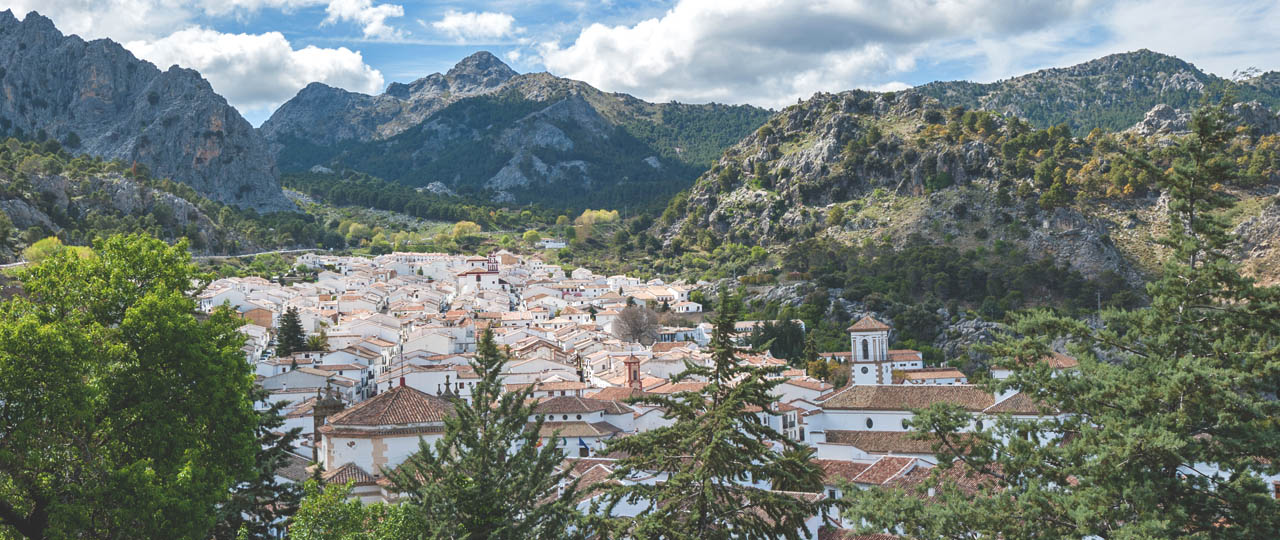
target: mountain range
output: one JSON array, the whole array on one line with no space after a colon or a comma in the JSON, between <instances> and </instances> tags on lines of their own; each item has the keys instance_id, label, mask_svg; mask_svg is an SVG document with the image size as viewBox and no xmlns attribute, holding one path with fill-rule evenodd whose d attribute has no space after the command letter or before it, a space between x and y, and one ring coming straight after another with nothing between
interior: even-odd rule
<instances>
[{"instance_id":1,"label":"mountain range","mask_svg":"<svg viewBox=\"0 0 1280 540\"><path fill-rule=\"evenodd\" d=\"M1112 131L1125 129L1142 119L1147 111L1160 104L1182 109L1192 109L1204 98L1218 98L1230 87L1238 101L1257 100L1273 109L1280 108L1280 72L1273 71L1255 74L1233 81L1205 72L1178 58L1143 49L1137 51L1110 55L1068 67L1047 69L991 83L977 83L965 81L934 82L919 86L915 90L938 100L942 105L996 111L1022 118L1041 128L1064 124L1082 135L1096 128Z\"/></svg>"},{"instance_id":2,"label":"mountain range","mask_svg":"<svg viewBox=\"0 0 1280 540\"><path fill-rule=\"evenodd\" d=\"M146 166L155 175L186 183L212 200L261 211L287 210L295 207L282 195L274 160L260 134L195 71L174 66L164 71L136 57L117 43L106 39L86 41L74 35L63 35L50 20L33 11L20 21L8 10L0 13L0 133L37 140L54 139L70 151Z\"/></svg>"},{"instance_id":3,"label":"mountain range","mask_svg":"<svg viewBox=\"0 0 1280 540\"><path fill-rule=\"evenodd\" d=\"M462 60L445 74L433 74L408 84L391 84L383 95L367 96L313 82L277 110L261 127L284 171L300 171L319 166L329 169L351 169L418 187L430 186L501 203L539 203L551 206L641 206L657 203L686 186L726 148L760 125L771 112L752 106L653 104L628 95L603 92L587 84L542 73L518 74L489 52L478 52Z\"/></svg>"},{"instance_id":4,"label":"mountain range","mask_svg":"<svg viewBox=\"0 0 1280 540\"><path fill-rule=\"evenodd\" d=\"M1197 104L1229 93L1252 104L1235 111L1255 134L1239 158L1256 165L1266 187L1275 184L1267 150L1280 98L1280 72L1252 73L1233 81L1209 74L1178 58L1142 50L989 83L939 82L896 93L855 92L823 93L777 112L745 105L654 103L545 73L517 73L487 51L470 55L448 71L389 86L379 95L358 94L315 82L305 87L255 130L196 72L174 66L162 71L109 40L87 41L60 33L50 20L33 12L20 21L7 11L0 14L0 132L35 141L55 141L68 152L117 160L190 186L203 198L265 212L294 208L280 189L280 173L324 175L352 171L439 193L462 195L469 204L563 208L668 209L652 230L669 245L714 245L727 241L784 248L815 239L856 243L871 238L924 237L990 247L999 239L1094 276L1109 272L1134 282L1149 268L1150 256L1140 253L1159 203L1149 184L1130 177L1100 138L1145 149L1168 143ZM1257 202L1243 219L1266 218L1266 205ZM1241 196L1261 201L1264 194L1251 185Z\"/></svg>"}]
</instances>

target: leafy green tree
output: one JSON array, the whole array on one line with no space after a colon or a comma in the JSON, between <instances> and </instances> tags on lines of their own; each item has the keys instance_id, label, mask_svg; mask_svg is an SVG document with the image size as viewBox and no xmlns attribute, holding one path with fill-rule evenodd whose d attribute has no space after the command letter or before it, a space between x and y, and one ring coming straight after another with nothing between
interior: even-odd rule
<instances>
[{"instance_id":1,"label":"leafy green tree","mask_svg":"<svg viewBox=\"0 0 1280 540\"><path fill-rule=\"evenodd\" d=\"M25 260L31 263L39 263L52 256L66 249L66 247L59 238L50 236L33 243L23 250L23 256Z\"/></svg>"},{"instance_id":2,"label":"leafy green tree","mask_svg":"<svg viewBox=\"0 0 1280 540\"><path fill-rule=\"evenodd\" d=\"M302 486L292 482L279 482L276 477L280 470L289 465L289 456L303 429L297 427L283 432L284 418L281 412L287 401L279 401L258 412L257 436L258 440L254 474L243 479L232 488L230 499L219 506L219 518L211 537L220 540L238 539L273 539L272 528L278 521L289 519L297 509L303 494ZM269 398L269 392L259 387L254 387L253 401L264 401Z\"/></svg>"},{"instance_id":3,"label":"leafy green tree","mask_svg":"<svg viewBox=\"0 0 1280 540\"><path fill-rule=\"evenodd\" d=\"M394 470L385 472L397 490L408 495L407 509L424 523L441 524L437 538L461 538L514 539L563 537L580 516L576 508L576 482L569 482L569 470L559 470L565 454L554 444L541 445L539 432L543 423L541 416L534 418L534 406L526 401L531 395L532 385L515 392L504 392L501 373L507 359L494 342L492 331L485 330L477 346L477 353L471 364L480 378L472 389L470 401L457 401L454 415L447 417L444 436L432 445L421 441L419 451Z\"/></svg>"},{"instance_id":4,"label":"leafy green tree","mask_svg":"<svg viewBox=\"0 0 1280 540\"><path fill-rule=\"evenodd\" d=\"M306 336L300 321L297 309L291 306L281 316L278 322L276 356L287 356L296 352L307 350Z\"/></svg>"},{"instance_id":5,"label":"leafy green tree","mask_svg":"<svg viewBox=\"0 0 1280 540\"><path fill-rule=\"evenodd\" d=\"M257 418L250 397L252 376L240 350L245 338L236 330L242 323L224 309L198 320L191 289L206 281L193 264L184 241L172 247L148 236L115 236L96 242L91 257L82 257L66 249L20 273L26 295L0 303L0 457L0 536L35 538L206 538L217 520L217 505L225 501L232 485L254 475Z\"/></svg>"},{"instance_id":6,"label":"leafy green tree","mask_svg":"<svg viewBox=\"0 0 1280 540\"><path fill-rule=\"evenodd\" d=\"M533 230L528 230L523 234L522 238L523 242L527 245L533 245L541 240L541 236L537 231Z\"/></svg>"},{"instance_id":7,"label":"leafy green tree","mask_svg":"<svg viewBox=\"0 0 1280 540\"><path fill-rule=\"evenodd\" d=\"M936 406L919 414L913 424L923 437L937 437L942 464L986 476L988 487L973 493L959 489L952 480L940 483L932 504L897 490L853 493L848 516L865 519L869 529L896 529L910 536L926 538L1265 538L1280 530L1280 505L1260 476L1280 474L1280 400L1280 288L1256 286L1230 259L1233 241L1226 222L1215 212L1231 203L1214 185L1229 182L1238 171L1224 152L1232 138L1224 104L1197 110L1169 174L1133 157L1170 195L1169 229L1161 243L1171 250L1159 280L1147 285L1152 304L1141 310L1104 310L1100 327L1041 311L1015 318L1014 329L991 348L995 364L1013 370L1009 379L990 383L992 391L1017 390L1035 398L1046 415L1038 420L1002 418L991 429L959 438L957 434L971 419L953 406ZM1045 363L1021 361L1050 354L1050 342L1064 337L1080 364L1077 371L1055 374Z\"/></svg>"},{"instance_id":8,"label":"leafy green tree","mask_svg":"<svg viewBox=\"0 0 1280 540\"><path fill-rule=\"evenodd\" d=\"M807 538L805 519L821 511L817 505L791 494L749 485L753 481L781 487L802 484L814 474L812 461L797 462L793 453L800 445L758 420L757 413L774 405L773 389L784 380L775 376L781 368L758 368L738 361L741 351L731 342L738 308L727 295L722 295L713 325L714 330L710 345L712 360L709 366L688 364L685 371L672 380L705 380L707 384L700 390L640 397L633 401L662 408L675 424L610 441L607 450L625 456L616 461L613 478L621 482L605 487L605 515L624 502L645 508L636 518L614 523L617 535L638 538ZM653 483L638 483L628 480L638 474L658 474L664 481Z\"/></svg>"},{"instance_id":9,"label":"leafy green tree","mask_svg":"<svg viewBox=\"0 0 1280 540\"><path fill-rule=\"evenodd\" d=\"M328 338L327 333L322 330L319 333L307 336L303 350L310 351L328 351Z\"/></svg>"},{"instance_id":10,"label":"leafy green tree","mask_svg":"<svg viewBox=\"0 0 1280 540\"><path fill-rule=\"evenodd\" d=\"M427 530L428 525L416 519L407 506L380 504L364 505L358 500L350 499L351 485L330 484L322 487L316 480L308 480L304 486L305 495L289 528L289 539L294 540L383 540L424 537L431 536L417 534Z\"/></svg>"}]
</instances>

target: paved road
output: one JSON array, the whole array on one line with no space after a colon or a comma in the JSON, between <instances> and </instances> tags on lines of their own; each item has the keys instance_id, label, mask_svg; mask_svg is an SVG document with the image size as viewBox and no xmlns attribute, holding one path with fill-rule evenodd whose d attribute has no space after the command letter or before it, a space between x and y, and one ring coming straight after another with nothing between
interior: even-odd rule
<instances>
[{"instance_id":1,"label":"paved road","mask_svg":"<svg viewBox=\"0 0 1280 540\"><path fill-rule=\"evenodd\" d=\"M308 249L278 250L232 255L213 255L193 256L193 259L217 259L240 258L269 254L276 254L295 253L321 251L326 251L318 248L310 248Z\"/></svg>"},{"instance_id":2,"label":"paved road","mask_svg":"<svg viewBox=\"0 0 1280 540\"><path fill-rule=\"evenodd\" d=\"M197 260L208 259L222 259L250 257L267 254L277 254L324 251L318 248L312 248L308 249L276 250L234 255L213 255L193 256L192 258ZM13 262L15 263L0 264L0 269L12 268L27 265L27 261Z\"/></svg>"}]
</instances>

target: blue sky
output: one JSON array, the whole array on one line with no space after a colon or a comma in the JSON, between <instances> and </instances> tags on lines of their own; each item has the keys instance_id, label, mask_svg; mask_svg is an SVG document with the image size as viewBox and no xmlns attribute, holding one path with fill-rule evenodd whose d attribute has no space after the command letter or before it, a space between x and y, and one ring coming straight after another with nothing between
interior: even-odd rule
<instances>
[{"instance_id":1,"label":"blue sky","mask_svg":"<svg viewBox=\"0 0 1280 540\"><path fill-rule=\"evenodd\" d=\"M0 0L0 4L21 16L34 9L54 20L61 30L88 38L111 38L162 68L175 64L196 69L256 126L307 83L317 81L363 93L380 93L389 82L406 82L447 68L478 49L492 51L518 71L547 71L653 101L747 103L776 108L821 91L835 92L852 88L895 89L936 80L964 79L990 81L1045 67L1065 66L1107 54L1144 48L1175 55L1224 77L1241 68L1280 69L1280 2L1251 0L1218 1L1166 0L784 0L542 1L430 2L375 0Z\"/></svg>"}]
</instances>

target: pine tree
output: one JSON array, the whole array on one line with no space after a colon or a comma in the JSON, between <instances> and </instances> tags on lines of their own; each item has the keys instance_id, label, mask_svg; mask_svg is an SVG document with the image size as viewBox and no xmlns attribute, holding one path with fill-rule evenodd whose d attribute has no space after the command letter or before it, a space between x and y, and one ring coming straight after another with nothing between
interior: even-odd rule
<instances>
[{"instance_id":1,"label":"pine tree","mask_svg":"<svg viewBox=\"0 0 1280 540\"><path fill-rule=\"evenodd\" d=\"M526 402L532 391L531 385L517 392L505 392L500 374L507 359L494 342L492 331L486 330L479 341L472 365L480 379L471 390L471 401L458 401L453 416L447 418L444 436L433 444L420 443L419 451L394 470L386 472L396 490L407 494L410 510L426 523L448 524L449 529L436 534L440 538L464 538L511 539L565 537L578 521L575 483L569 481L569 470L560 468L564 458L563 451L553 444L540 445L541 416L532 421L534 405Z\"/></svg>"},{"instance_id":2,"label":"pine tree","mask_svg":"<svg viewBox=\"0 0 1280 540\"><path fill-rule=\"evenodd\" d=\"M281 411L288 401L279 401L258 412L259 419L257 431L259 444L255 461L256 465L250 477L243 479L232 488L230 500L219 506L220 517L211 536L218 540L239 538L243 528L244 539L272 539L271 529L280 520L290 518L296 510L303 495L302 485L291 482L280 483L276 478L279 470L289 464L289 455L302 430L297 427L281 433L284 420ZM262 401L269 397L269 393L260 387L254 387L253 398L255 402Z\"/></svg>"},{"instance_id":3,"label":"pine tree","mask_svg":"<svg viewBox=\"0 0 1280 540\"><path fill-rule=\"evenodd\" d=\"M1256 286L1229 258L1232 241L1226 222L1214 212L1231 204L1220 188L1237 173L1224 151L1232 139L1224 103L1197 111L1170 171L1130 157L1159 180L1170 197L1168 233L1160 242L1171 251L1160 278L1147 286L1152 304L1144 309L1103 311L1101 328L1041 311L1017 318L1013 334L1002 337L991 349L995 363L1013 370L1008 380L990 383L992 391L1020 390L1037 401L1046 415L1038 420L1001 418L993 428L961 438L955 434L971 421L962 410L937 406L915 417L915 429L938 438L943 464L986 475L990 487L975 494L943 481L929 506L901 491L854 493L847 517L867 520L870 530L896 529L921 538L1174 538L1265 538L1280 530L1280 505L1260 476L1280 474L1280 400L1280 288ZM1080 369L1058 375L1042 362L1025 361L1050 354L1050 342L1065 337Z\"/></svg>"},{"instance_id":4,"label":"pine tree","mask_svg":"<svg viewBox=\"0 0 1280 540\"><path fill-rule=\"evenodd\" d=\"M281 357L305 350L306 346L305 335L296 309L290 306L280 318L277 334L277 341L276 354Z\"/></svg>"},{"instance_id":5,"label":"pine tree","mask_svg":"<svg viewBox=\"0 0 1280 540\"><path fill-rule=\"evenodd\" d=\"M758 486L802 486L814 477L815 465L806 459L797 459L799 445L759 420L757 414L770 408L775 400L772 391L783 379L770 376L780 373L780 368L758 368L739 362L739 350L732 341L738 306L722 294L710 346L713 362L708 366L690 365L672 381L705 380L707 384L701 390L640 397L635 402L663 408L674 424L611 441L606 451L626 455L616 462L613 477L621 483L607 486L604 513L611 514L620 502L646 508L633 520L615 521L617 535L639 538L807 538L805 519L820 512L819 505L796 495ZM656 483L637 483L627 480L638 474L656 474L664 480Z\"/></svg>"}]
</instances>

